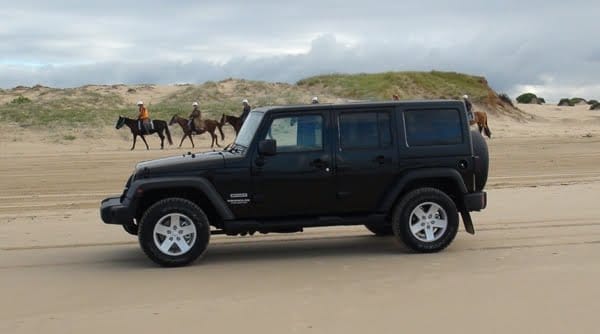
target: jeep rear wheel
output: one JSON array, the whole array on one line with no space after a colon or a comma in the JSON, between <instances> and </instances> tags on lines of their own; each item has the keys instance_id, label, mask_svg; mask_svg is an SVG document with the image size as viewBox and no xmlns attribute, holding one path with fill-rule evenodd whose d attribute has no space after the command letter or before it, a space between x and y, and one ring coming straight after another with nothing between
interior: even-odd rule
<instances>
[{"instance_id":1,"label":"jeep rear wheel","mask_svg":"<svg viewBox=\"0 0 600 334\"><path fill-rule=\"evenodd\" d=\"M160 265L169 267L182 266L190 263L200 257L205 253L210 237L210 227L207 216L196 204L188 200L180 198L168 198L160 201L151 206L145 213L140 222L138 238L142 249L151 260Z\"/></svg>"},{"instance_id":2,"label":"jeep rear wheel","mask_svg":"<svg viewBox=\"0 0 600 334\"><path fill-rule=\"evenodd\" d=\"M397 205L394 211L392 223L393 232L397 240L413 251L425 253L436 252L444 249L452 242L456 235L458 230L458 214L456 206L453 200L446 193L434 188L422 188L410 192L404 196L402 200Z\"/></svg>"}]
</instances>

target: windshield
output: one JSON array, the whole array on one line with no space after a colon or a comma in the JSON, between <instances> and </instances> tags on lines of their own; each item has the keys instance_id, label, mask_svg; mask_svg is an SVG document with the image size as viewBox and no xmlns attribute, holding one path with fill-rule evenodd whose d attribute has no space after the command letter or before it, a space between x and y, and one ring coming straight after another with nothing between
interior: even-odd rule
<instances>
[{"instance_id":1,"label":"windshield","mask_svg":"<svg viewBox=\"0 0 600 334\"><path fill-rule=\"evenodd\" d=\"M259 126L264 115L264 112L250 112L250 113L244 122L237 137L236 136L235 144L248 148L254 136L256 131Z\"/></svg>"}]
</instances>

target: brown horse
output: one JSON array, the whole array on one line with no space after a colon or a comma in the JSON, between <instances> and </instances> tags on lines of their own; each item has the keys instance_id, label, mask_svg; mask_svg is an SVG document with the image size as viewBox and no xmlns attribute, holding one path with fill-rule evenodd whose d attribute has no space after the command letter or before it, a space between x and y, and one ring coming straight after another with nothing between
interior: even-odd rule
<instances>
[{"instance_id":1,"label":"brown horse","mask_svg":"<svg viewBox=\"0 0 600 334\"><path fill-rule=\"evenodd\" d=\"M243 121L242 123L241 117L232 116L223 114L221 118L221 119L220 123L224 125L224 124L228 123L234 128L236 135L236 137L241 128Z\"/></svg>"},{"instance_id":2,"label":"brown horse","mask_svg":"<svg viewBox=\"0 0 600 334\"><path fill-rule=\"evenodd\" d=\"M472 125L477 124L479 132L481 133L483 129L485 135L489 138L491 138L491 132L488 126L487 121L487 115L485 112L481 111L476 111L472 113L474 114L474 120L470 121L470 125Z\"/></svg>"},{"instance_id":3,"label":"brown horse","mask_svg":"<svg viewBox=\"0 0 600 334\"><path fill-rule=\"evenodd\" d=\"M115 127L119 129L125 125L129 127L131 132L133 136L133 144L131 150L134 150L136 145L137 137L140 136L145 144L148 151L149 147L144 136L152 134L157 133L161 140L161 149L165 148L164 147L164 137L163 132L165 132L167 138L170 145L172 145L172 141L170 132L166 122L162 120L152 120L153 128L147 133L140 125L139 121L135 119L131 119L120 115Z\"/></svg>"},{"instance_id":4,"label":"brown horse","mask_svg":"<svg viewBox=\"0 0 600 334\"><path fill-rule=\"evenodd\" d=\"M400 100L399 96L395 94L393 94L392 97L393 100Z\"/></svg>"},{"instance_id":5,"label":"brown horse","mask_svg":"<svg viewBox=\"0 0 600 334\"><path fill-rule=\"evenodd\" d=\"M223 141L225 137L222 128L223 124L214 120L206 119L201 120L200 122L202 125L203 130L197 132L192 130L188 124L188 120L175 114L170 121L168 125L172 125L178 123L181 127L184 133L184 135L181 140L179 147L181 147L183 142L186 137L188 137L194 148L195 146L192 137L193 134L201 134L207 132L211 135L212 140L211 144L211 148L213 148L215 144L219 147L221 147L218 142L218 138L216 134L215 135L215 130L218 129L221 135Z\"/></svg>"}]
</instances>

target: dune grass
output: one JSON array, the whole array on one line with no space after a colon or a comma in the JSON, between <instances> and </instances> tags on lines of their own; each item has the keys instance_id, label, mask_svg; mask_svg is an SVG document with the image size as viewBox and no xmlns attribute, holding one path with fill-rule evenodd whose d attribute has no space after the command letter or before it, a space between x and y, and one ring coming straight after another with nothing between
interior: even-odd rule
<instances>
[{"instance_id":1,"label":"dune grass","mask_svg":"<svg viewBox=\"0 0 600 334\"><path fill-rule=\"evenodd\" d=\"M362 99L371 100L390 99L394 93L402 99L419 99L423 98L438 99L458 98L465 94L469 95L475 101L483 99L488 95L489 89L484 78L451 72L430 71L432 72L391 72L371 74L358 74L354 75L338 74L322 75L300 80L297 84L301 86L313 87L336 96L352 99Z\"/></svg>"},{"instance_id":2,"label":"dune grass","mask_svg":"<svg viewBox=\"0 0 600 334\"><path fill-rule=\"evenodd\" d=\"M183 84L173 93L147 106L153 119L162 119L167 121L176 114L185 118L191 113L193 101L199 101L201 110L206 118L219 119L222 114L239 115L242 110L241 99L248 98L253 107L273 105L298 104L308 103L313 95L325 96L330 100L390 100L393 94L399 95L401 99L452 99L467 94L475 101L482 101L492 92L484 78L451 72L390 72L371 74L333 74L310 77L293 84L228 79L218 82L209 81L199 85ZM131 106L131 102L125 101L129 93L120 94L113 89L97 89L89 85L72 89L58 89L39 86L31 88L22 87L0 92L0 98L4 97L5 104L0 104L0 122L13 122L24 127L92 127L113 125L119 115L135 117L138 109ZM105 86L114 88L118 86Z\"/></svg>"}]
</instances>

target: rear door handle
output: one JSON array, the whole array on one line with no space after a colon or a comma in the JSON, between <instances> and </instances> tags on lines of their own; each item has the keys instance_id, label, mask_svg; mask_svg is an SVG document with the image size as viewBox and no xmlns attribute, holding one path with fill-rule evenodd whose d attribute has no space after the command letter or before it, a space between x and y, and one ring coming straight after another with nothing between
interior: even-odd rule
<instances>
[{"instance_id":1,"label":"rear door handle","mask_svg":"<svg viewBox=\"0 0 600 334\"><path fill-rule=\"evenodd\" d=\"M327 162L321 159L314 159L309 165L318 169L325 169L325 171L329 172L330 170L328 166Z\"/></svg>"}]
</instances>

